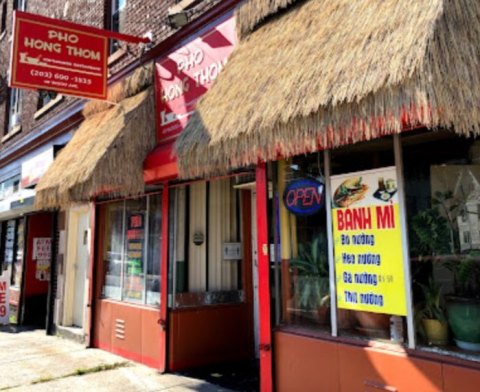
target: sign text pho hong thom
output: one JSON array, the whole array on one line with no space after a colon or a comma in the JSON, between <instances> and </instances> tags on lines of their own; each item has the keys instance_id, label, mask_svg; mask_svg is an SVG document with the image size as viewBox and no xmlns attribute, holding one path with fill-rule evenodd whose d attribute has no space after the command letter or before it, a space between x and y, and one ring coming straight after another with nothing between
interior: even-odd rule
<instances>
[{"instance_id":1,"label":"sign text pho hong thom","mask_svg":"<svg viewBox=\"0 0 480 392\"><path fill-rule=\"evenodd\" d=\"M12 46L10 86L15 87L54 91L65 94L88 98L106 99L107 93L107 79L108 37L96 29L76 24L22 12L16 10L14 18L14 33Z\"/></svg>"}]
</instances>

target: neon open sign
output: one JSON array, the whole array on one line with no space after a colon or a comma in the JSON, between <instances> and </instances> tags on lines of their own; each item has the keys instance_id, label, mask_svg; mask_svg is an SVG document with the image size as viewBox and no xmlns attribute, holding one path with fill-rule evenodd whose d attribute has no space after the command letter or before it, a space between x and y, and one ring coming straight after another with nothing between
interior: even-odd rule
<instances>
[{"instance_id":1,"label":"neon open sign","mask_svg":"<svg viewBox=\"0 0 480 392\"><path fill-rule=\"evenodd\" d=\"M301 179L291 182L285 189L283 196L283 200L286 207L293 214L300 216L306 216L315 214L324 206L324 184L319 181L311 179Z\"/></svg>"}]
</instances>

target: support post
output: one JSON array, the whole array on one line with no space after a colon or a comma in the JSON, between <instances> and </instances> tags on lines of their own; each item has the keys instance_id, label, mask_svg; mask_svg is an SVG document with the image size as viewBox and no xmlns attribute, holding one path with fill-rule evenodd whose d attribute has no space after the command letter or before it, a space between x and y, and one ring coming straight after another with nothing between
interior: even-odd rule
<instances>
[{"instance_id":1,"label":"support post","mask_svg":"<svg viewBox=\"0 0 480 392\"><path fill-rule=\"evenodd\" d=\"M393 136L395 164L397 177L398 195L400 211L400 221L402 244L403 266L404 270L405 290L407 309L407 324L408 346L410 349L414 349L416 344L415 341L414 318L412 298L411 273L410 267L408 238L406 210L405 193L403 171L403 162L400 135L397 134Z\"/></svg>"},{"instance_id":2,"label":"support post","mask_svg":"<svg viewBox=\"0 0 480 392\"><path fill-rule=\"evenodd\" d=\"M273 392L272 367L271 323L270 314L270 290L269 267L268 222L267 204L268 196L268 187L266 163L262 162L257 165L256 172L256 186L257 238L258 262L259 286L260 338L260 392Z\"/></svg>"}]
</instances>

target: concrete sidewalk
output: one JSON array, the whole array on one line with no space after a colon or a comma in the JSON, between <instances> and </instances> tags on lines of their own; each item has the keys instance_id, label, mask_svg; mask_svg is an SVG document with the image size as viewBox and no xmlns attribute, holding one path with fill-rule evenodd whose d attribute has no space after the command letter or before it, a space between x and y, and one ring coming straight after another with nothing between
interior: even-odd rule
<instances>
[{"instance_id":1,"label":"concrete sidewalk","mask_svg":"<svg viewBox=\"0 0 480 392\"><path fill-rule=\"evenodd\" d=\"M160 374L153 369L133 363L115 355L96 349L85 349L82 345L57 337L46 336L44 330L27 330L21 329L17 331L7 328L0 328L0 392L5 390L14 392L25 391L29 392L52 391L119 391L123 392L150 391L158 391L183 392L190 391L211 392L218 391L227 392L228 390L197 379L171 374Z\"/></svg>"}]
</instances>

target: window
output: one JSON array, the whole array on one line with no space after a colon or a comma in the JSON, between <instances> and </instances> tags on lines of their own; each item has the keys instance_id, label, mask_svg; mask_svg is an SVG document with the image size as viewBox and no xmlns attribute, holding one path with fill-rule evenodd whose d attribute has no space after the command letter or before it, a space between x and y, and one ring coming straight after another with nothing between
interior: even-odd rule
<instances>
[{"instance_id":1,"label":"window","mask_svg":"<svg viewBox=\"0 0 480 392\"><path fill-rule=\"evenodd\" d=\"M57 92L48 91L44 90L40 90L39 93L38 97L37 110L39 110L55 99L58 95Z\"/></svg>"},{"instance_id":2,"label":"window","mask_svg":"<svg viewBox=\"0 0 480 392\"><path fill-rule=\"evenodd\" d=\"M173 279L171 284L174 294L174 307L198 306L225 303L240 302L244 300L242 275L243 267L243 245L241 212L242 208L238 191L234 187L234 182L230 179L207 182L199 182L189 186L179 187L172 190L171 204L170 247L170 267ZM233 250L231 256L227 249Z\"/></svg>"},{"instance_id":3,"label":"window","mask_svg":"<svg viewBox=\"0 0 480 392\"><path fill-rule=\"evenodd\" d=\"M27 9L27 0L15 0L14 5L14 9L21 11L26 11Z\"/></svg>"},{"instance_id":4,"label":"window","mask_svg":"<svg viewBox=\"0 0 480 392\"><path fill-rule=\"evenodd\" d=\"M335 149L329 152L331 173L326 173L325 183L330 184L332 203L331 213L332 229L326 223L328 212L322 210L307 214L286 207L297 206L299 198L311 207L314 196L305 189L305 183L313 180L321 184L323 178L322 153L307 155L276 163L271 170L273 180L272 219L279 233L280 252L278 274L274 280L275 313L277 322L283 328L307 329L331 334L330 325L342 338L389 341L399 344L407 343L417 349L478 361L480 349L480 167L480 139L459 137L450 132L439 130L435 132L418 131L405 133L398 139L403 160L403 181L398 176L392 139L388 137ZM336 294L336 323L329 319L332 292ZM334 267L334 278L332 286L327 280L329 265ZM330 234L333 250L322 244ZM404 279L409 265L411 281L405 285ZM402 242L402 233L408 236L408 250ZM400 193L404 195L405 205L402 210ZM406 225L402 226L401 213L406 217ZM327 265L328 249L333 259Z\"/></svg>"},{"instance_id":5,"label":"window","mask_svg":"<svg viewBox=\"0 0 480 392\"><path fill-rule=\"evenodd\" d=\"M418 321L417 332L418 345L424 349L435 346L434 350L453 353L463 350L464 355L480 349L480 293L480 228L478 218L478 211L480 199L480 167L478 163L480 142L472 138L460 138L448 132L440 132L433 134L413 134L403 136L403 146L406 197L408 201L407 212L408 219L414 307ZM441 334L436 336L431 332L436 325Z\"/></svg>"},{"instance_id":6,"label":"window","mask_svg":"<svg viewBox=\"0 0 480 392\"><path fill-rule=\"evenodd\" d=\"M142 198L109 203L103 206L104 232L103 256L104 264L104 282L102 294L103 298L107 298L129 302L154 306L160 306L160 261L161 229L161 195L150 195Z\"/></svg>"},{"instance_id":7,"label":"window","mask_svg":"<svg viewBox=\"0 0 480 392\"><path fill-rule=\"evenodd\" d=\"M13 131L16 127L20 125L20 120L22 105L22 91L19 89L13 88L9 91L8 122L8 128L7 133Z\"/></svg>"},{"instance_id":8,"label":"window","mask_svg":"<svg viewBox=\"0 0 480 392\"><path fill-rule=\"evenodd\" d=\"M1 3L0 4L0 37L6 30L7 10L7 1L5 0Z\"/></svg>"},{"instance_id":9,"label":"window","mask_svg":"<svg viewBox=\"0 0 480 392\"><path fill-rule=\"evenodd\" d=\"M124 32L126 24L126 14L125 10L126 6L126 0L108 0L111 1L110 5L109 14L109 18L108 23L111 31L118 32ZM117 40L111 40L110 49L111 54L119 49L119 44Z\"/></svg>"}]
</instances>

